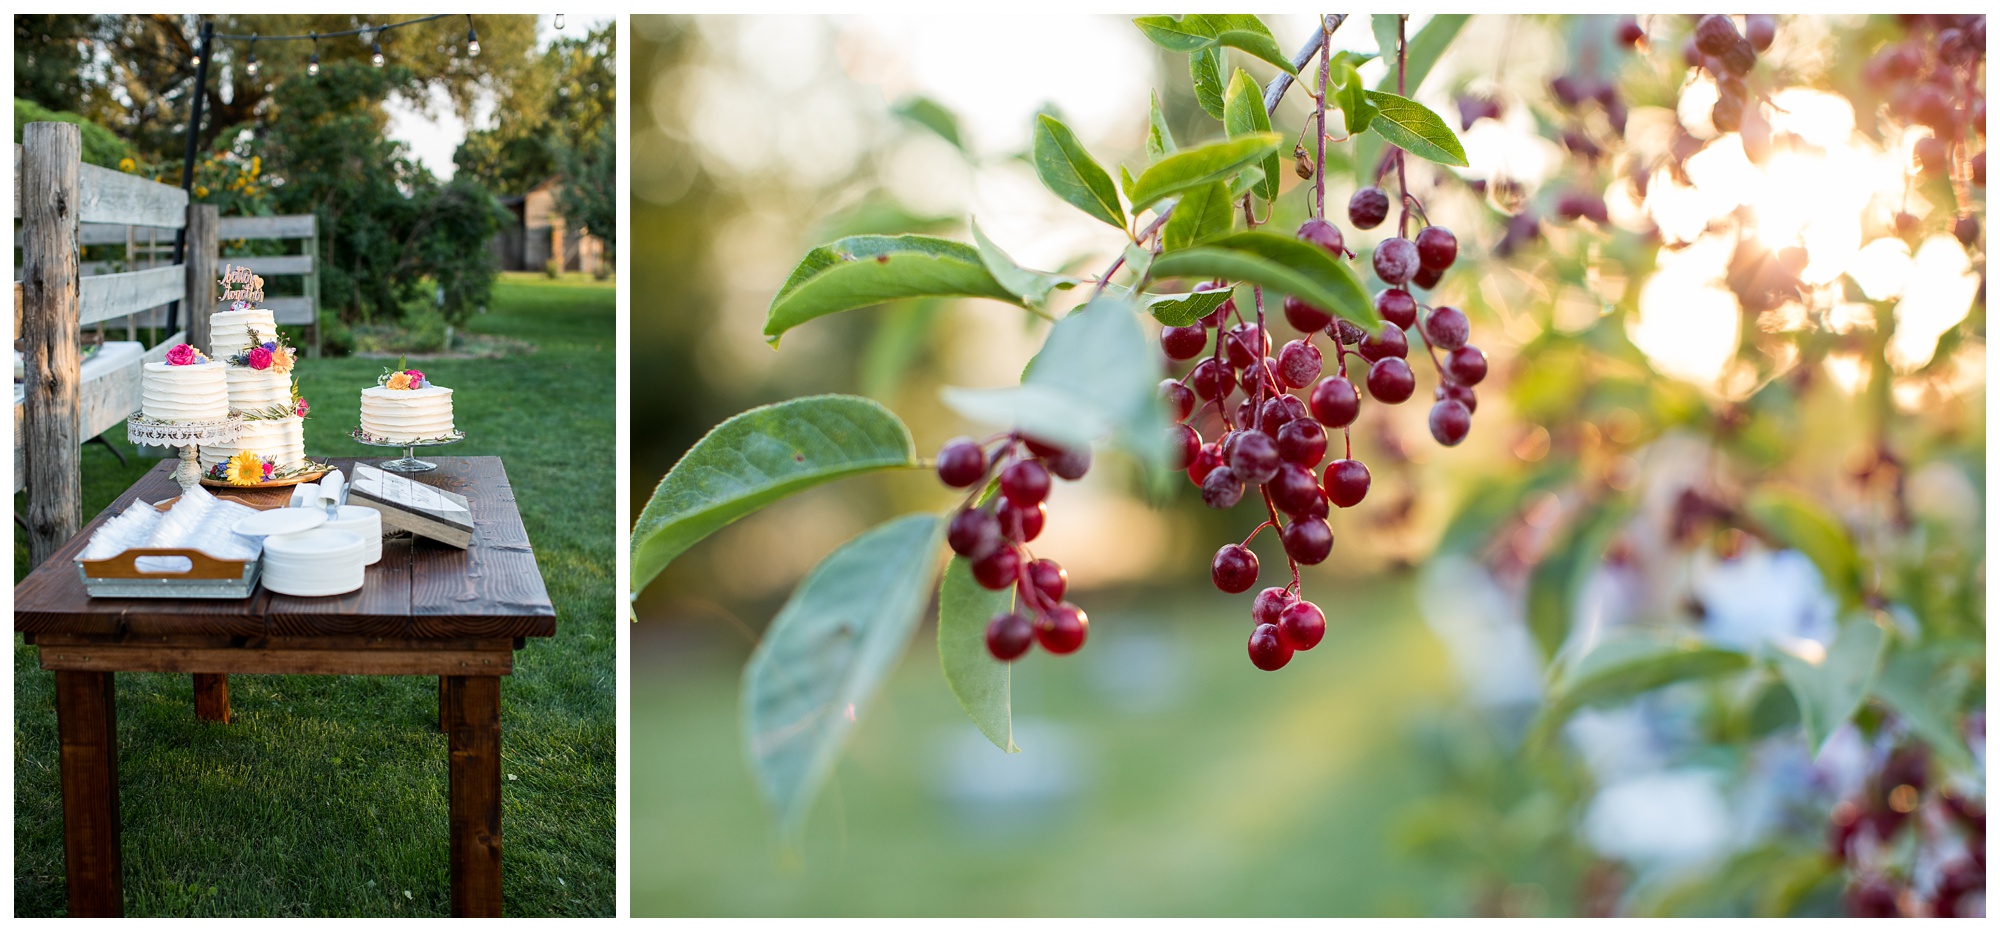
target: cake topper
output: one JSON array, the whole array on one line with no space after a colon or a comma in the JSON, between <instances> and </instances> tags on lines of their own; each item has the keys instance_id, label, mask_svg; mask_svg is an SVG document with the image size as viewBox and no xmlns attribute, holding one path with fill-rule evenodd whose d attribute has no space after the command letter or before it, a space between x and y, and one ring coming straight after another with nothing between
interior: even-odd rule
<instances>
[{"instance_id":1,"label":"cake topper","mask_svg":"<svg viewBox=\"0 0 2000 932\"><path fill-rule=\"evenodd\" d=\"M223 302L244 301L254 304L264 301L263 279L253 273L248 267L236 266L225 266L223 277L219 280L224 289L221 299ZM232 285L240 286L232 289Z\"/></svg>"}]
</instances>

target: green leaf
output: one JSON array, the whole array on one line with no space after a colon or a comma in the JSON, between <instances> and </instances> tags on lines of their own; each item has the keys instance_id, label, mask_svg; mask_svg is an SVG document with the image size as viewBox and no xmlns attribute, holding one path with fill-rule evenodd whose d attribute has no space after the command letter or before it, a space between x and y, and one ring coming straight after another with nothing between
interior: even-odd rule
<instances>
[{"instance_id":1,"label":"green leaf","mask_svg":"<svg viewBox=\"0 0 2000 932\"><path fill-rule=\"evenodd\" d=\"M1158 92L1153 90L1151 98L1151 108L1146 146L1149 162L1155 162L1163 157L1174 153L1177 147L1170 128L1164 116Z\"/></svg>"},{"instance_id":2,"label":"green leaf","mask_svg":"<svg viewBox=\"0 0 2000 932\"><path fill-rule=\"evenodd\" d=\"M1223 52L1219 46L1204 49L1190 55L1190 72L1194 91L1200 107L1215 119L1222 120L1225 115L1223 72Z\"/></svg>"},{"instance_id":3,"label":"green leaf","mask_svg":"<svg viewBox=\"0 0 2000 932\"><path fill-rule=\"evenodd\" d=\"M938 646L943 673L952 692L975 725L994 744L1007 753L1019 752L1012 739L1010 696L1011 664L995 659L986 647L985 632L992 618L1013 608L1015 594L1011 587L997 591L985 589L973 579L967 561L955 556L948 564L939 593Z\"/></svg>"},{"instance_id":4,"label":"green leaf","mask_svg":"<svg viewBox=\"0 0 2000 932\"><path fill-rule=\"evenodd\" d=\"M1272 129L1268 114L1263 105L1262 91L1246 71L1239 69L1233 75L1226 100L1224 123L1227 134L1232 139L1269 133ZM1281 166L1274 147L1273 153L1265 157L1261 164L1262 178L1255 187L1258 196L1267 201L1274 199L1278 193Z\"/></svg>"},{"instance_id":5,"label":"green leaf","mask_svg":"<svg viewBox=\"0 0 2000 932\"><path fill-rule=\"evenodd\" d=\"M963 139L957 116L950 110L934 100L919 94L904 99L895 106L894 113L929 130L962 152L968 151Z\"/></svg>"},{"instance_id":6,"label":"green leaf","mask_svg":"<svg viewBox=\"0 0 2000 932\"><path fill-rule=\"evenodd\" d=\"M1257 285L1282 294L1291 295L1372 331L1380 326L1373 303L1349 267L1315 245L1290 237L1259 230L1239 232L1198 246L1163 253L1154 263L1151 274L1155 279L1173 278L1222 279Z\"/></svg>"},{"instance_id":7,"label":"green leaf","mask_svg":"<svg viewBox=\"0 0 2000 932\"><path fill-rule=\"evenodd\" d=\"M1150 249L1134 242L1126 246L1123 252L1126 267L1134 274L1136 280L1144 279L1154 259L1154 255Z\"/></svg>"},{"instance_id":8,"label":"green leaf","mask_svg":"<svg viewBox=\"0 0 2000 932\"><path fill-rule=\"evenodd\" d=\"M1044 185L1064 200L1088 214L1122 230L1125 226L1125 215L1119 203L1117 192L1109 175L1089 154L1066 125L1049 114L1037 116L1033 147L1033 157L1037 173Z\"/></svg>"},{"instance_id":9,"label":"green leaf","mask_svg":"<svg viewBox=\"0 0 2000 932\"><path fill-rule=\"evenodd\" d=\"M1043 304L1053 290L1075 287L1079 280L1072 277L1028 269L1017 264L1003 251L989 240L974 220L971 227L978 253L985 268L999 284L1025 305L1036 306Z\"/></svg>"},{"instance_id":10,"label":"green leaf","mask_svg":"<svg viewBox=\"0 0 2000 932\"><path fill-rule=\"evenodd\" d=\"M823 559L804 579L765 631L744 673L742 700L743 729L757 781L776 812L782 835L795 840L849 733L904 650L923 615L936 566L942 518L928 513L900 517L864 532Z\"/></svg>"},{"instance_id":11,"label":"green leaf","mask_svg":"<svg viewBox=\"0 0 2000 932\"><path fill-rule=\"evenodd\" d=\"M1267 26L1254 16L1247 14L1195 14L1183 16L1160 15L1139 17L1132 20L1151 41L1171 51L1195 53L1223 46L1238 48L1291 74L1297 74L1297 70L1282 52Z\"/></svg>"},{"instance_id":12,"label":"green leaf","mask_svg":"<svg viewBox=\"0 0 2000 932\"><path fill-rule=\"evenodd\" d=\"M1148 167L1138 178L1133 190L1133 211L1142 210L1162 199L1217 180L1225 180L1234 173L1259 162L1277 149L1284 139L1278 133L1257 133L1178 152Z\"/></svg>"},{"instance_id":13,"label":"green leaf","mask_svg":"<svg viewBox=\"0 0 2000 932\"><path fill-rule=\"evenodd\" d=\"M774 346L785 331L818 317L902 298L932 296L983 297L1018 304L1018 298L993 278L974 246L921 235L883 236L865 235L844 238L812 249L794 270L772 301L763 333Z\"/></svg>"},{"instance_id":14,"label":"green leaf","mask_svg":"<svg viewBox=\"0 0 2000 932\"><path fill-rule=\"evenodd\" d=\"M1149 306L1149 311L1155 319L1165 326L1190 326L1229 300L1233 293L1232 289L1224 289L1171 296L1158 296Z\"/></svg>"},{"instance_id":15,"label":"green leaf","mask_svg":"<svg viewBox=\"0 0 2000 932\"><path fill-rule=\"evenodd\" d=\"M1120 188L1129 201L1133 189L1135 185L1135 181L1128 167L1122 164L1119 165L1120 177Z\"/></svg>"},{"instance_id":16,"label":"green leaf","mask_svg":"<svg viewBox=\"0 0 2000 932\"><path fill-rule=\"evenodd\" d=\"M1968 679L1934 651L1899 649L1889 654L1870 693L1907 723L1914 732L1957 769L1969 768L1974 760L1954 719L1959 701L1968 685Z\"/></svg>"},{"instance_id":17,"label":"green leaf","mask_svg":"<svg viewBox=\"0 0 2000 932\"><path fill-rule=\"evenodd\" d=\"M1568 637L1575 614L1575 603L1582 589L1601 562L1610 543L1629 518L1633 507L1631 500L1618 499L1593 506L1549 548L1545 558L1530 571L1526 599L1526 612L1529 629L1545 658L1555 658Z\"/></svg>"},{"instance_id":18,"label":"green leaf","mask_svg":"<svg viewBox=\"0 0 2000 932\"><path fill-rule=\"evenodd\" d=\"M1156 386L1161 374L1154 341L1148 337L1128 299L1107 292L1055 323L1019 386L990 389L945 388L944 403L965 417L1023 431L1059 445L1080 446L1108 437L1149 466L1163 469L1165 422L1156 398Z\"/></svg>"},{"instance_id":19,"label":"green leaf","mask_svg":"<svg viewBox=\"0 0 2000 932\"><path fill-rule=\"evenodd\" d=\"M1851 718L1867 695L1881 666L1885 641L1883 630L1864 614L1856 613L1843 620L1832 643L1826 646L1824 657L1814 663L1786 651L1775 652L1773 658L1779 673L1792 692L1797 702L1811 751L1816 755L1834 730Z\"/></svg>"},{"instance_id":20,"label":"green leaf","mask_svg":"<svg viewBox=\"0 0 2000 932\"><path fill-rule=\"evenodd\" d=\"M1347 133L1351 136L1364 132L1379 112L1367 99L1365 86L1353 65L1348 65L1338 72L1337 94L1335 98L1342 111Z\"/></svg>"},{"instance_id":21,"label":"green leaf","mask_svg":"<svg viewBox=\"0 0 2000 932\"><path fill-rule=\"evenodd\" d=\"M1187 16L1154 15L1137 17L1133 21L1147 38L1163 48L1172 51L1190 53L1215 47L1217 43L1214 30L1205 17L1199 15Z\"/></svg>"},{"instance_id":22,"label":"green leaf","mask_svg":"<svg viewBox=\"0 0 2000 932\"><path fill-rule=\"evenodd\" d=\"M1787 547L1800 551L1816 565L1830 590L1839 598L1844 609L1858 605L1861 597L1860 562L1853 541L1844 527L1829 513L1809 497L1787 489L1765 487L1752 492L1744 508L1765 532Z\"/></svg>"},{"instance_id":23,"label":"green leaf","mask_svg":"<svg viewBox=\"0 0 2000 932\"><path fill-rule=\"evenodd\" d=\"M1401 14L1370 14L1370 28L1378 46L1378 57L1389 66L1389 80L1393 83L1395 66L1397 59L1397 47Z\"/></svg>"},{"instance_id":24,"label":"green leaf","mask_svg":"<svg viewBox=\"0 0 2000 932\"><path fill-rule=\"evenodd\" d=\"M1181 249L1228 234L1232 230L1236 213L1234 199L1230 198L1229 187L1223 182L1217 181L1188 191L1177 204L1162 233L1164 248L1168 250Z\"/></svg>"},{"instance_id":25,"label":"green leaf","mask_svg":"<svg viewBox=\"0 0 2000 932\"><path fill-rule=\"evenodd\" d=\"M1623 702L1673 683L1714 677L1747 669L1751 659L1741 652L1710 646L1695 639L1641 630L1604 639L1559 672L1531 731L1531 744L1544 744L1569 717L1582 708Z\"/></svg>"},{"instance_id":26,"label":"green leaf","mask_svg":"<svg viewBox=\"0 0 2000 932\"><path fill-rule=\"evenodd\" d=\"M1409 153L1442 164L1462 167L1467 165L1463 148L1456 135L1438 115L1420 103L1397 95L1379 91L1367 91L1368 102L1378 110L1369 125L1388 141Z\"/></svg>"},{"instance_id":27,"label":"green leaf","mask_svg":"<svg viewBox=\"0 0 2000 932\"><path fill-rule=\"evenodd\" d=\"M1440 14L1434 16L1413 36L1409 37L1405 63L1406 77L1403 94L1414 95L1420 90L1428 74L1470 17L1465 14ZM1363 184L1370 182L1386 142L1378 135L1362 135L1353 148L1352 167ZM1392 37L1382 58L1389 67L1385 75L1376 85L1376 90L1393 91L1397 89L1396 61Z\"/></svg>"},{"instance_id":28,"label":"green leaf","mask_svg":"<svg viewBox=\"0 0 2000 932\"><path fill-rule=\"evenodd\" d=\"M673 559L713 532L781 498L829 481L875 470L918 467L913 441L907 428L891 411L869 399L844 395L818 395L751 409L724 421L695 443L667 473L642 511L630 537L633 593L641 592Z\"/></svg>"}]
</instances>

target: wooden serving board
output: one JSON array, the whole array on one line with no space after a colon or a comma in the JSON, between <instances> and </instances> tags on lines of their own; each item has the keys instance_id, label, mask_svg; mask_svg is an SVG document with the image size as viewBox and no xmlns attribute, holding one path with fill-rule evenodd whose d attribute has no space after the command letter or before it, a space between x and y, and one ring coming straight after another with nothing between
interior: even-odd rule
<instances>
[{"instance_id":1,"label":"wooden serving board","mask_svg":"<svg viewBox=\"0 0 2000 932\"><path fill-rule=\"evenodd\" d=\"M471 546L475 531L469 499L462 495L424 483L412 477L357 463L350 478L348 503L363 505L381 513L383 526L405 531L461 549Z\"/></svg>"}]
</instances>

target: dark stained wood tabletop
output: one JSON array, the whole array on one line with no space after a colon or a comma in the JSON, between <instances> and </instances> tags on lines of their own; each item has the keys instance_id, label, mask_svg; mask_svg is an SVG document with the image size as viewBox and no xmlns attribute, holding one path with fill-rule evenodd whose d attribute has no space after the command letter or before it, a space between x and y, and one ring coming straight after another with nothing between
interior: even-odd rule
<instances>
[{"instance_id":1,"label":"dark stained wood tabletop","mask_svg":"<svg viewBox=\"0 0 2000 932\"><path fill-rule=\"evenodd\" d=\"M92 599L85 591L74 560L103 521L139 500L158 503L181 492L171 475L179 460L163 461L15 587L15 631L35 635L217 635L233 637L352 637L456 640L553 636L556 617L501 461L498 457L433 457L439 468L410 478L467 496L475 525L474 541L466 551L420 538L401 537L384 540L382 561L368 568L362 589L344 596L313 598L279 595L260 587L247 599ZM290 488L276 489L210 489L219 495L265 508L288 501ZM351 478L355 459L331 460Z\"/></svg>"}]
</instances>

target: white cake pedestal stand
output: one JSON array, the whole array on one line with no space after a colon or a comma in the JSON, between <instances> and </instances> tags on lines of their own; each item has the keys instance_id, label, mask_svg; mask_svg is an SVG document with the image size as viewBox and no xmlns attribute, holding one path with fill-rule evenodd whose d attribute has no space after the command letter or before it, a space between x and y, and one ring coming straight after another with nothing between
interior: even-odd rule
<instances>
[{"instance_id":1,"label":"white cake pedestal stand","mask_svg":"<svg viewBox=\"0 0 2000 932\"><path fill-rule=\"evenodd\" d=\"M400 448L404 451L402 458L380 462L380 468L401 473L417 473L433 471L437 468L437 464L415 458L414 450L418 447L435 447L453 444L465 439L462 431L455 430L448 436L406 442L392 441L369 434L357 427L350 433L353 439L365 445L381 447Z\"/></svg>"},{"instance_id":2,"label":"white cake pedestal stand","mask_svg":"<svg viewBox=\"0 0 2000 932\"><path fill-rule=\"evenodd\" d=\"M152 445L178 448L182 463L174 477L184 491L199 485L201 472L198 457L198 449L201 445L230 442L236 439L241 427L241 420L234 415L220 419L193 421L172 421L155 419L136 414L127 419L128 439L136 445Z\"/></svg>"}]
</instances>

